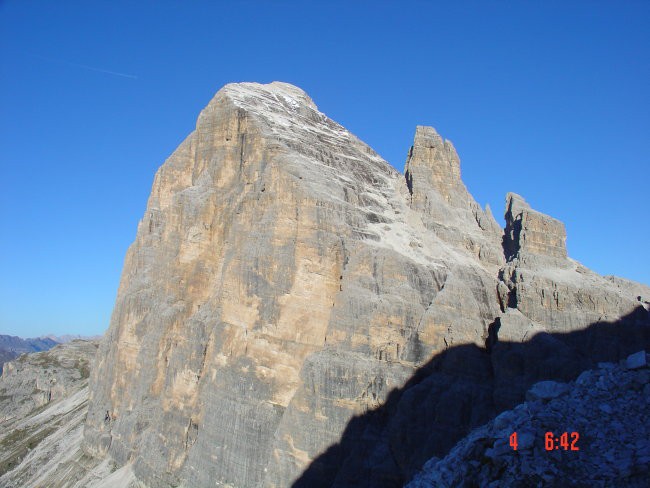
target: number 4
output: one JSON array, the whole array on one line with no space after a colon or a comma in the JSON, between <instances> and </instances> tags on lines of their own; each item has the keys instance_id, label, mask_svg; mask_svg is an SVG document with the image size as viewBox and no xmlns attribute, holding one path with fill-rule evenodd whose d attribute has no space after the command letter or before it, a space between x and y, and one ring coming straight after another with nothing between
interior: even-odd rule
<instances>
[{"instance_id":1,"label":"number 4","mask_svg":"<svg viewBox=\"0 0 650 488\"><path fill-rule=\"evenodd\" d=\"M569 433L565 432L560 436L560 446L565 450L567 450L569 447L568 438L568 434Z\"/></svg>"},{"instance_id":2,"label":"number 4","mask_svg":"<svg viewBox=\"0 0 650 488\"><path fill-rule=\"evenodd\" d=\"M517 433L515 432L513 432L509 438L509 444L516 452L518 444L517 441Z\"/></svg>"}]
</instances>

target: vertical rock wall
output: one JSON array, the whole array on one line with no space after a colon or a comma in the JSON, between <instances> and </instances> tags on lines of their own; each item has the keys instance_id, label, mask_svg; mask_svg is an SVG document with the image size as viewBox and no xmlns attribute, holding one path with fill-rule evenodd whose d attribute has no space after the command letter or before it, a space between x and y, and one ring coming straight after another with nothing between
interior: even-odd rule
<instances>
[{"instance_id":1,"label":"vertical rock wall","mask_svg":"<svg viewBox=\"0 0 650 488\"><path fill-rule=\"evenodd\" d=\"M633 305L629 287L599 278L563 256L563 227L511 202L504 255L503 233L488 210L480 209L460 179L460 162L450 142L442 140L432 128L418 127L403 177L366 145L320 112L302 89L281 83L266 85L241 83L225 86L201 113L195 129L158 171L135 241L127 253L111 325L101 345L93 377L84 446L90 456L111 456L118 464L132 464L135 476L148 486L289 486L339 439L351 421L386 403L393 390L401 387L436 354L464 343L482 349L496 317L518 316L502 329L520 331L531 325L579 327L599 313L622 314ZM451 373L437 387L441 399L432 410L441 414L452 401L446 392L481 403L490 392L454 388ZM399 480L412 462L389 450L375 455L384 462L383 479ZM474 386L490 375L480 358L474 371L469 364L448 367L470 373ZM369 444L381 437L396 445L403 424L396 420L388 431L369 435ZM321 463L322 482L336 478L345 458ZM525 259L528 254L553 256L558 272ZM448 439L462 434L468 418L463 412ZM608 290L599 296L583 283ZM515 232L513 222L520 217L522 230ZM545 241L547 221L553 238ZM445 425L443 415L432 428Z\"/></svg>"}]
</instances>

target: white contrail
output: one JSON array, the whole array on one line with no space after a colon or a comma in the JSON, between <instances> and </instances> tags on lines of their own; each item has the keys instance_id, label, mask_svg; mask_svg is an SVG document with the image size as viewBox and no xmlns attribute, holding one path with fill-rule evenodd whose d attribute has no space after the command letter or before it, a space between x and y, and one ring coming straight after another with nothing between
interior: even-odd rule
<instances>
[{"instance_id":1,"label":"white contrail","mask_svg":"<svg viewBox=\"0 0 650 488\"><path fill-rule=\"evenodd\" d=\"M87 65L68 61L60 59L41 56L36 54L32 54L32 56L48 61L53 62L65 64L97 72L104 73L125 78L137 80L138 76L131 74L124 73L108 70Z\"/></svg>"},{"instance_id":2,"label":"white contrail","mask_svg":"<svg viewBox=\"0 0 650 488\"><path fill-rule=\"evenodd\" d=\"M94 67L86 65L76 63L66 62L68 64L94 71L113 75L137 80L139 78L135 75L117 72L109 70Z\"/></svg>"}]
</instances>

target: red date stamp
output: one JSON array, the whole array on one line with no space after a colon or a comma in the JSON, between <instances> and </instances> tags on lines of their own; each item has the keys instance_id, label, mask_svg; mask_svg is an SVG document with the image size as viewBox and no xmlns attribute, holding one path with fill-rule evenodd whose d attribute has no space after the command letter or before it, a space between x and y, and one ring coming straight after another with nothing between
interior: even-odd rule
<instances>
[{"instance_id":1,"label":"red date stamp","mask_svg":"<svg viewBox=\"0 0 650 488\"><path fill-rule=\"evenodd\" d=\"M563 449L564 450L579 451L580 449L577 445L580 436L578 432L570 432L572 433L565 432L561 434L559 438L554 436L553 432L545 432L545 449L548 451ZM571 439L569 442L569 435Z\"/></svg>"},{"instance_id":2,"label":"red date stamp","mask_svg":"<svg viewBox=\"0 0 650 488\"><path fill-rule=\"evenodd\" d=\"M559 449L574 451L579 451L580 449L577 444L580 437L579 432L565 432L556 437L553 432L546 432L544 438L544 446L546 451L561 450ZM509 444L515 452L518 448L518 443L517 432L513 432L509 438Z\"/></svg>"}]
</instances>

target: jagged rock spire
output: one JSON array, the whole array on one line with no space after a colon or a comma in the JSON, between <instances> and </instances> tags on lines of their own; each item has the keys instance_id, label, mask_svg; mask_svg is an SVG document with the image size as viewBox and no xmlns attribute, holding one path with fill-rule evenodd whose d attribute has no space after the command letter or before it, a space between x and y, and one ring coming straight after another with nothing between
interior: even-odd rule
<instances>
[{"instance_id":1,"label":"jagged rock spire","mask_svg":"<svg viewBox=\"0 0 650 488\"><path fill-rule=\"evenodd\" d=\"M504 250L506 255L506 259L511 260L516 257L525 258L548 258L560 262L567 259L566 242L566 232L564 224L560 221L533 209L520 195L513 193L508 193L506 200Z\"/></svg>"},{"instance_id":2,"label":"jagged rock spire","mask_svg":"<svg viewBox=\"0 0 650 488\"><path fill-rule=\"evenodd\" d=\"M405 168L405 174L415 207L421 207L425 205L427 200L426 194L428 189L433 189L440 194L445 202L454 206L465 205L469 196L461 179L460 160L452 143L448 140L444 140L433 127L417 126L413 146L410 148Z\"/></svg>"},{"instance_id":3,"label":"jagged rock spire","mask_svg":"<svg viewBox=\"0 0 650 488\"><path fill-rule=\"evenodd\" d=\"M442 138L433 127L417 126L413 145L409 151L405 167L405 178L410 194L410 207L419 213L425 226L443 240L457 247L464 248L473 253L483 261L493 264L502 264L503 254L501 246L502 230L496 222L489 209L483 210L470 194L461 179L460 160L452 143Z\"/></svg>"}]
</instances>

